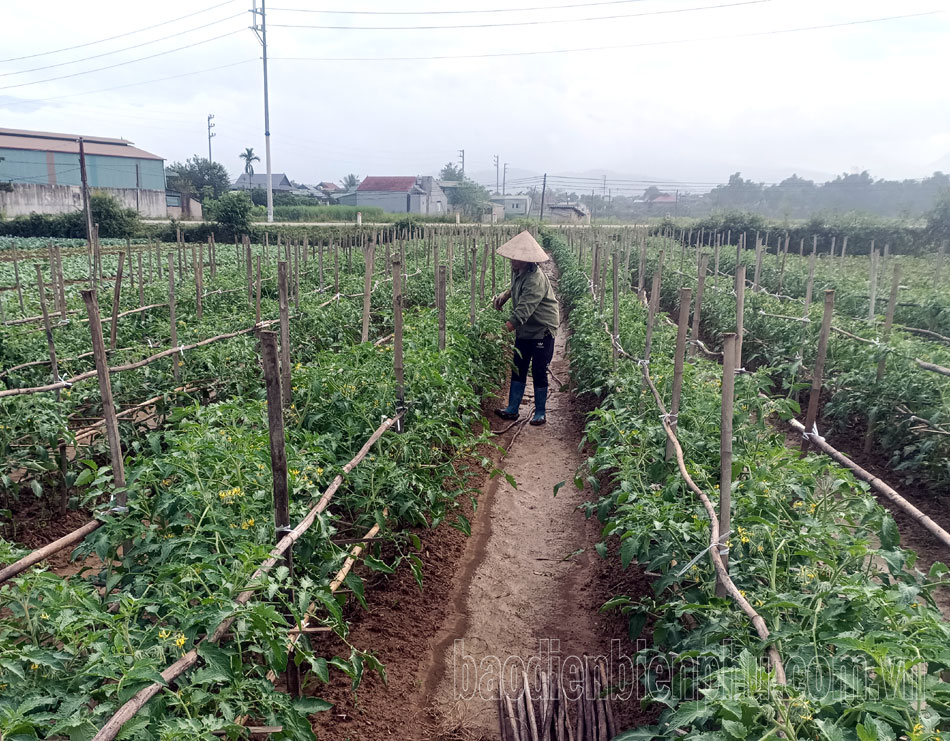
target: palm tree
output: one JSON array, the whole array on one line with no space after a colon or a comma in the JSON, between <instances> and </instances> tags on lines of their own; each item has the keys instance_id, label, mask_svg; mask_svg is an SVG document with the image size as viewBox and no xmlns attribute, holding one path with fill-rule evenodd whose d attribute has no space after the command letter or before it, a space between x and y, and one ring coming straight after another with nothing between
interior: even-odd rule
<instances>
[{"instance_id":1,"label":"palm tree","mask_svg":"<svg viewBox=\"0 0 950 741\"><path fill-rule=\"evenodd\" d=\"M254 173L253 162L260 162L260 158L255 154L253 148L247 147L244 152L238 156L245 161L245 173L252 176Z\"/></svg>"},{"instance_id":2,"label":"palm tree","mask_svg":"<svg viewBox=\"0 0 950 741\"><path fill-rule=\"evenodd\" d=\"M351 173L347 175L344 179L340 181L343 187L348 191L356 189L360 183L360 178L356 175Z\"/></svg>"}]
</instances>

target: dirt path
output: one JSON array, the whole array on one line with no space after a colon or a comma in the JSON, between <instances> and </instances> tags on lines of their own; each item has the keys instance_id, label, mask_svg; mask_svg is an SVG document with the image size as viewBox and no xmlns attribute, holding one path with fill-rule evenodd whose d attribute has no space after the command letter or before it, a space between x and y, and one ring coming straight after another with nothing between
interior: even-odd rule
<instances>
[{"instance_id":1,"label":"dirt path","mask_svg":"<svg viewBox=\"0 0 950 741\"><path fill-rule=\"evenodd\" d=\"M598 526L577 509L588 497L573 486L574 474L584 459L579 447L583 430L584 410L574 395L552 380L546 427L525 425L515 440L504 463L504 470L516 480L517 489L502 479L486 503L481 530L474 533L457 588L457 608L437 638L433 652L433 666L426 670L426 687L435 716L442 718L445 728L464 728L469 738L498 738L496 696L500 669L514 669L519 679L522 666L531 667L531 660L564 664L570 656L610 656L610 638L618 632L613 617L600 616L598 609L605 599L603 565L593 548L598 539ZM565 350L568 329L563 325L556 340L552 374L565 383L570 375ZM526 398L521 407L522 417L531 413L534 400ZM566 481L555 498L554 487Z\"/></svg>"}]
</instances>

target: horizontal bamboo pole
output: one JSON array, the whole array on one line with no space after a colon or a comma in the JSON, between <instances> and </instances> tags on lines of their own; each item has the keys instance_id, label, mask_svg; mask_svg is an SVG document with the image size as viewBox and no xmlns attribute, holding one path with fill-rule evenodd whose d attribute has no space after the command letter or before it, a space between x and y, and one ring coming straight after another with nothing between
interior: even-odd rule
<instances>
[{"instance_id":1,"label":"horizontal bamboo pole","mask_svg":"<svg viewBox=\"0 0 950 741\"><path fill-rule=\"evenodd\" d=\"M233 615L220 623L211 634L201 639L178 660L161 672L163 683L154 683L142 689L119 708L94 737L93 741L112 741L119 733L123 725L153 698L166 684L171 682L198 662L198 646L203 642L218 643L237 619L237 615ZM395 424L401 415L385 420L377 429L352 460L346 464L317 503L291 532L282 538L271 552L269 558L262 563L250 578L250 584L268 572L278 563L282 561L282 556L312 525L320 513L324 511L343 481L343 476L353 470L366 456L377 440ZM252 587L240 593L234 601L236 606L245 605L251 600L256 590Z\"/></svg>"},{"instance_id":2,"label":"horizontal bamboo pole","mask_svg":"<svg viewBox=\"0 0 950 741\"><path fill-rule=\"evenodd\" d=\"M0 570L0 585L52 555L70 546L80 542L104 523L100 520L92 520L55 541L33 551L26 556Z\"/></svg>"},{"instance_id":3,"label":"horizontal bamboo pole","mask_svg":"<svg viewBox=\"0 0 950 741\"><path fill-rule=\"evenodd\" d=\"M866 482L875 490L908 515L930 533L946 547L950 550L950 534L924 513L918 509L885 482L866 470L825 441L822 437L809 433L807 436L810 443L818 448L841 465L849 469L860 479ZM791 419L789 423L795 429L804 434L805 426L796 419Z\"/></svg>"}]
</instances>

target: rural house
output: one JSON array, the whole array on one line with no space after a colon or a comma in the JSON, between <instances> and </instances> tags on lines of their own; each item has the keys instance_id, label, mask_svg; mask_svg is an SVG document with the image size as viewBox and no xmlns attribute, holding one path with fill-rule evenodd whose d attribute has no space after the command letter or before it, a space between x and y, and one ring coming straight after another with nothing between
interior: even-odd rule
<instances>
[{"instance_id":1,"label":"rural house","mask_svg":"<svg viewBox=\"0 0 950 741\"><path fill-rule=\"evenodd\" d=\"M578 203L561 203L548 206L545 215L550 223L587 223L589 219L589 211L585 205Z\"/></svg>"},{"instance_id":2,"label":"rural house","mask_svg":"<svg viewBox=\"0 0 950 741\"><path fill-rule=\"evenodd\" d=\"M433 177L398 176L394 177L368 176L362 181L357 189L337 197L337 202L341 204L362 207L378 207L389 213L407 213L429 215L444 214L448 212L448 203L446 195Z\"/></svg>"},{"instance_id":3,"label":"rural house","mask_svg":"<svg viewBox=\"0 0 950 741\"><path fill-rule=\"evenodd\" d=\"M490 198L492 202L503 206L505 218L526 218L530 212L531 200L530 196L524 195L503 195Z\"/></svg>"},{"instance_id":4,"label":"rural house","mask_svg":"<svg viewBox=\"0 0 950 741\"><path fill-rule=\"evenodd\" d=\"M0 214L8 218L32 213L47 214L66 213L82 209L81 171L78 135L0 128L0 184L7 184L0 191ZM166 218L166 188L163 158L135 147L132 142L122 139L83 136L83 144L88 184L92 190L113 196L126 207L136 209L143 217Z\"/></svg>"},{"instance_id":5,"label":"rural house","mask_svg":"<svg viewBox=\"0 0 950 741\"><path fill-rule=\"evenodd\" d=\"M242 190L265 189L267 186L267 174L254 174L242 173L232 185L231 190ZM271 177L272 191L283 191L287 192L292 191L294 187L288 177L283 173L272 173Z\"/></svg>"}]
</instances>

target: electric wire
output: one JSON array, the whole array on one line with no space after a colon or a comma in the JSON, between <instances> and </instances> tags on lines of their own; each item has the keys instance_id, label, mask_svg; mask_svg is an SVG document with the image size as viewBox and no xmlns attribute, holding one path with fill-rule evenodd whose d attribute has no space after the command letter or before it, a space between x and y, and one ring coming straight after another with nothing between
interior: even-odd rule
<instances>
[{"instance_id":1,"label":"electric wire","mask_svg":"<svg viewBox=\"0 0 950 741\"><path fill-rule=\"evenodd\" d=\"M854 26L944 14L943 9L918 13L897 15L827 24L726 35L688 38L613 45L529 51L462 54L446 54L426 56L358 57L268 57L272 61L350 62L433 61L461 59L504 58L528 56L540 56L584 52L609 51L636 48L656 47L692 43L744 39Z\"/></svg>"},{"instance_id":2,"label":"electric wire","mask_svg":"<svg viewBox=\"0 0 950 741\"><path fill-rule=\"evenodd\" d=\"M0 77L30 73L79 63L136 49L200 30L243 16L242 12L193 28L175 33L162 37L119 49L90 56L35 68L0 73Z\"/></svg>"},{"instance_id":3,"label":"electric wire","mask_svg":"<svg viewBox=\"0 0 950 741\"><path fill-rule=\"evenodd\" d=\"M149 26L113 36L68 47L17 57L4 59L0 59L0 64L14 61L18 61L45 56L87 47L140 33L183 20L233 3L236 0L225 0L225 2L172 19Z\"/></svg>"},{"instance_id":4,"label":"electric wire","mask_svg":"<svg viewBox=\"0 0 950 741\"><path fill-rule=\"evenodd\" d=\"M565 4L561 5L525 7L515 8L500 8L461 10L398 11L327 10L323 9L289 8L271 8L270 11L313 13L332 15L392 16L451 15L501 13L544 11L637 3L647 0L603 0L598 2Z\"/></svg>"},{"instance_id":5,"label":"electric wire","mask_svg":"<svg viewBox=\"0 0 950 741\"><path fill-rule=\"evenodd\" d=\"M773 2L773 0L741 0L736 2L713 5L619 14L568 19L544 19L495 23L444 25L392 26L341 26L270 23L271 28L294 28L328 30L363 31L394 31L429 30L485 29L507 27L515 27L592 22L650 16L656 16L755 5Z\"/></svg>"},{"instance_id":6,"label":"electric wire","mask_svg":"<svg viewBox=\"0 0 950 741\"><path fill-rule=\"evenodd\" d=\"M39 99L25 99L17 101L4 102L4 108L23 105L37 104L56 101L74 97L79 97L160 82L192 76L234 67L258 61L255 57L213 67L157 78L103 88L72 93Z\"/></svg>"},{"instance_id":7,"label":"electric wire","mask_svg":"<svg viewBox=\"0 0 950 741\"><path fill-rule=\"evenodd\" d=\"M167 55L202 45L244 32L244 27L230 32L182 46L160 52L146 56L109 65L60 76L35 81L19 83L0 87L0 90L6 90L71 78L115 68Z\"/></svg>"}]
</instances>

